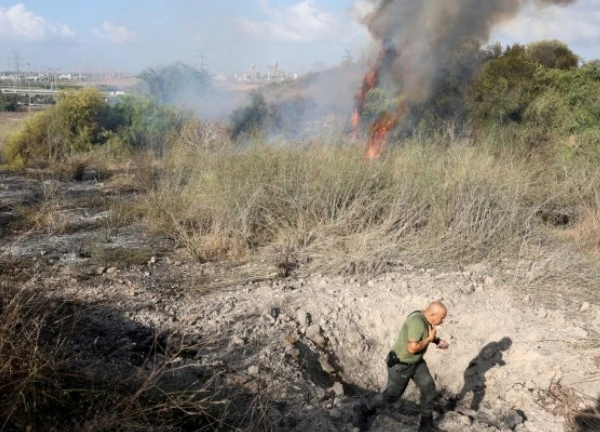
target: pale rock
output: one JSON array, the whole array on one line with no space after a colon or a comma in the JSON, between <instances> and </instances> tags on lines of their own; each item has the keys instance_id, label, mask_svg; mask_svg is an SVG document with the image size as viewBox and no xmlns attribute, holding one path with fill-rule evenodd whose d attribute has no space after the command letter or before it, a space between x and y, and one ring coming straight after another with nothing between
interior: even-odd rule
<instances>
[{"instance_id":1,"label":"pale rock","mask_svg":"<svg viewBox=\"0 0 600 432\"><path fill-rule=\"evenodd\" d=\"M269 324L272 325L276 323L276 319L270 314L265 314L262 316L264 321Z\"/></svg>"},{"instance_id":2,"label":"pale rock","mask_svg":"<svg viewBox=\"0 0 600 432\"><path fill-rule=\"evenodd\" d=\"M507 429L512 430L518 425L524 422L524 420L518 412L514 410L490 409L482 408L472 415L474 421L493 426L501 430Z\"/></svg>"},{"instance_id":3,"label":"pale rock","mask_svg":"<svg viewBox=\"0 0 600 432\"><path fill-rule=\"evenodd\" d=\"M440 422L440 426L446 429L455 430L459 430L463 427L471 425L471 420L469 416L463 415L456 411L450 411L444 414L443 420Z\"/></svg>"},{"instance_id":4,"label":"pale rock","mask_svg":"<svg viewBox=\"0 0 600 432\"><path fill-rule=\"evenodd\" d=\"M333 390L336 396L341 396L345 394L344 391L344 389L342 383L336 381L332 387L332 391Z\"/></svg>"},{"instance_id":5,"label":"pale rock","mask_svg":"<svg viewBox=\"0 0 600 432\"><path fill-rule=\"evenodd\" d=\"M590 303L588 302L584 302L581 307L580 310L581 312L585 312L590 310Z\"/></svg>"},{"instance_id":6,"label":"pale rock","mask_svg":"<svg viewBox=\"0 0 600 432\"><path fill-rule=\"evenodd\" d=\"M285 349L284 353L285 355L296 359L297 358L299 357L300 353L300 351L292 345L288 345Z\"/></svg>"},{"instance_id":7,"label":"pale rock","mask_svg":"<svg viewBox=\"0 0 600 432\"><path fill-rule=\"evenodd\" d=\"M230 341L230 345L235 346L242 346L245 344L245 340L239 336L237 335L236 335L232 337Z\"/></svg>"},{"instance_id":8,"label":"pale rock","mask_svg":"<svg viewBox=\"0 0 600 432\"><path fill-rule=\"evenodd\" d=\"M464 295L469 295L475 292L475 287L473 283L471 282L467 282L464 286L459 289L459 292Z\"/></svg>"},{"instance_id":9,"label":"pale rock","mask_svg":"<svg viewBox=\"0 0 600 432\"><path fill-rule=\"evenodd\" d=\"M299 309L296 313L296 317L298 322L301 326L310 325L311 319L311 315L303 309Z\"/></svg>"},{"instance_id":10,"label":"pale rock","mask_svg":"<svg viewBox=\"0 0 600 432\"><path fill-rule=\"evenodd\" d=\"M320 346L325 346L326 342L326 340L322 335L322 331L320 326L318 325L312 325L306 329L306 337L310 340L316 344Z\"/></svg>"},{"instance_id":11,"label":"pale rock","mask_svg":"<svg viewBox=\"0 0 600 432\"><path fill-rule=\"evenodd\" d=\"M351 327L347 329L346 338L351 345L358 344L362 343L363 337L357 327Z\"/></svg>"},{"instance_id":12,"label":"pale rock","mask_svg":"<svg viewBox=\"0 0 600 432\"><path fill-rule=\"evenodd\" d=\"M342 418L342 411L336 408L329 411L329 414L332 419L337 420Z\"/></svg>"},{"instance_id":13,"label":"pale rock","mask_svg":"<svg viewBox=\"0 0 600 432\"><path fill-rule=\"evenodd\" d=\"M324 317L328 317L330 316L332 312L331 308L327 306L323 306L321 309L321 313Z\"/></svg>"},{"instance_id":14,"label":"pale rock","mask_svg":"<svg viewBox=\"0 0 600 432\"><path fill-rule=\"evenodd\" d=\"M488 287L493 287L497 284L495 284L495 279L492 277L488 275L486 275L483 279L483 283Z\"/></svg>"},{"instance_id":15,"label":"pale rock","mask_svg":"<svg viewBox=\"0 0 600 432\"><path fill-rule=\"evenodd\" d=\"M118 272L119 271L117 267L111 267L106 270L107 275L108 274L114 274Z\"/></svg>"},{"instance_id":16,"label":"pale rock","mask_svg":"<svg viewBox=\"0 0 600 432\"><path fill-rule=\"evenodd\" d=\"M326 372L330 374L334 374L336 371L334 367L330 362L325 356L319 356L319 362L324 372Z\"/></svg>"},{"instance_id":17,"label":"pale rock","mask_svg":"<svg viewBox=\"0 0 600 432\"><path fill-rule=\"evenodd\" d=\"M588 332L585 330L581 328L574 328L569 331L570 336L571 334L573 338L578 339L586 339L588 335Z\"/></svg>"},{"instance_id":18,"label":"pale rock","mask_svg":"<svg viewBox=\"0 0 600 432\"><path fill-rule=\"evenodd\" d=\"M253 365L249 367L247 371L250 376L256 376L258 375L260 370L258 365Z\"/></svg>"}]
</instances>

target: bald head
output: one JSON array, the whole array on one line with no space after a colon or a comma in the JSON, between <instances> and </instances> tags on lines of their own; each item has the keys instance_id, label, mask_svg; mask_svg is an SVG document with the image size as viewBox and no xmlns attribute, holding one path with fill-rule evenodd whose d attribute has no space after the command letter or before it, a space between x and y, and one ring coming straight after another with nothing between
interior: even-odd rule
<instances>
[{"instance_id":1,"label":"bald head","mask_svg":"<svg viewBox=\"0 0 600 432\"><path fill-rule=\"evenodd\" d=\"M430 303L426 310L423 313L425 317L431 325L437 326L443 322L445 318L447 313L447 309L445 305L438 301Z\"/></svg>"}]
</instances>

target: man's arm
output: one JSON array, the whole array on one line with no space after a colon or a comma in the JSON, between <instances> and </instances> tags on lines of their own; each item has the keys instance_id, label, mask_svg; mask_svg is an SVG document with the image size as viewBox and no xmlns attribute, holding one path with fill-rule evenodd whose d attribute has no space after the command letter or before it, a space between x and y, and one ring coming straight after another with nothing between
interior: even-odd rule
<instances>
[{"instance_id":1,"label":"man's arm","mask_svg":"<svg viewBox=\"0 0 600 432\"><path fill-rule=\"evenodd\" d=\"M424 350L431 342L432 341L428 338L421 341L417 341L409 340L407 346L407 351L411 354L415 354L420 352Z\"/></svg>"},{"instance_id":2,"label":"man's arm","mask_svg":"<svg viewBox=\"0 0 600 432\"><path fill-rule=\"evenodd\" d=\"M430 326L429 330L429 334L427 338L420 341L412 340L414 339L409 339L407 345L407 351L411 354L415 354L420 352L427 348L430 343L436 339L436 330L434 326Z\"/></svg>"}]
</instances>

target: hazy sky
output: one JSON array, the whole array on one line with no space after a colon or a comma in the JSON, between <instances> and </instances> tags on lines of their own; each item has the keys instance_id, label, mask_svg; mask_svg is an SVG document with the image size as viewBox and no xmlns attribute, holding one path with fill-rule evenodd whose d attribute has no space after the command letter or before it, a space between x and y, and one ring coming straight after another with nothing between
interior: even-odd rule
<instances>
[{"instance_id":1,"label":"hazy sky","mask_svg":"<svg viewBox=\"0 0 600 432\"><path fill-rule=\"evenodd\" d=\"M255 61L264 72L267 64L278 62L285 71L303 73L314 68L339 64L347 47L356 58L369 51L370 37L364 26L357 22L355 12L362 9L370 0L25 0L20 2L0 0L0 69L14 69L14 53L18 52L21 69L41 70L58 69L64 72L82 69L86 71L117 70L137 72L144 68L179 61L191 64L200 63L199 52L203 50L209 70L213 73L243 72ZM587 59L600 58L600 0L580 0L576 5L564 8L553 7L542 10L525 9L518 19L504 25L495 32L492 39L505 43L557 38L565 42L577 53Z\"/></svg>"}]
</instances>

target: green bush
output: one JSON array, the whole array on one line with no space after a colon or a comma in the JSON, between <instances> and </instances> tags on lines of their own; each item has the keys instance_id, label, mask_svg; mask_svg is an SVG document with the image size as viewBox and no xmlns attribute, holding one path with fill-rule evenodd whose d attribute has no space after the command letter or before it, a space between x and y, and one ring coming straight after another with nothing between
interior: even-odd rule
<instances>
[{"instance_id":1,"label":"green bush","mask_svg":"<svg viewBox=\"0 0 600 432\"><path fill-rule=\"evenodd\" d=\"M122 140L135 148L147 148L161 151L181 127L184 119L174 108L157 103L154 99L142 96L128 96L121 97L113 109L112 116L114 120L114 126Z\"/></svg>"},{"instance_id":2,"label":"green bush","mask_svg":"<svg viewBox=\"0 0 600 432\"><path fill-rule=\"evenodd\" d=\"M71 91L61 94L56 105L27 119L20 130L7 138L5 145L5 154L7 162L11 165L17 167L34 163L45 163L63 160L73 153L89 150L96 145L103 144L107 137L105 126L108 124L110 109L103 96L98 90L90 88L79 91Z\"/></svg>"},{"instance_id":3,"label":"green bush","mask_svg":"<svg viewBox=\"0 0 600 432\"><path fill-rule=\"evenodd\" d=\"M99 146L105 146L116 154L124 154L131 148L147 148L160 152L181 128L185 118L173 108L162 105L146 97L130 96L123 97L113 106L107 103L104 97L97 89L87 88L82 90L65 92L60 97L57 104L26 119L20 129L15 133L7 137L5 144L5 158L9 166L16 168L34 164L46 164L64 161L74 154L89 151Z\"/></svg>"},{"instance_id":4,"label":"green bush","mask_svg":"<svg viewBox=\"0 0 600 432\"><path fill-rule=\"evenodd\" d=\"M251 99L250 105L234 110L230 118L230 134L233 140L245 135L256 133L269 128L281 122L281 117L273 107L267 103L263 94L257 91L253 91L250 95Z\"/></svg>"},{"instance_id":5,"label":"green bush","mask_svg":"<svg viewBox=\"0 0 600 432\"><path fill-rule=\"evenodd\" d=\"M499 136L505 136L507 130L514 137L501 142L509 142L514 146L521 146L526 152L555 149L558 143L575 134L580 136L576 141L585 146L589 136L596 136L587 129L594 129L598 123L600 111L598 100L599 80L599 70L592 64L578 68L579 58L564 44L558 41L542 41L525 46L516 44L508 48L484 65L473 81L469 95L470 117L478 136L487 136L491 130L501 130Z\"/></svg>"},{"instance_id":6,"label":"green bush","mask_svg":"<svg viewBox=\"0 0 600 432\"><path fill-rule=\"evenodd\" d=\"M36 114L26 119L20 129L15 133L7 137L5 141L4 153L4 157L7 163L14 168L21 168L32 163L51 159L51 148L47 146L48 138L47 136L51 119L51 113L47 111L36 113Z\"/></svg>"},{"instance_id":7,"label":"green bush","mask_svg":"<svg viewBox=\"0 0 600 432\"><path fill-rule=\"evenodd\" d=\"M2 93L0 96L0 112L15 112L18 110L18 106L20 99L18 95L14 94L6 94Z\"/></svg>"},{"instance_id":8,"label":"green bush","mask_svg":"<svg viewBox=\"0 0 600 432\"><path fill-rule=\"evenodd\" d=\"M396 111L398 104L396 100L389 98L386 92L382 89L377 87L368 91L365 96L362 115L361 119L365 122L370 123L382 112L392 112Z\"/></svg>"}]
</instances>

